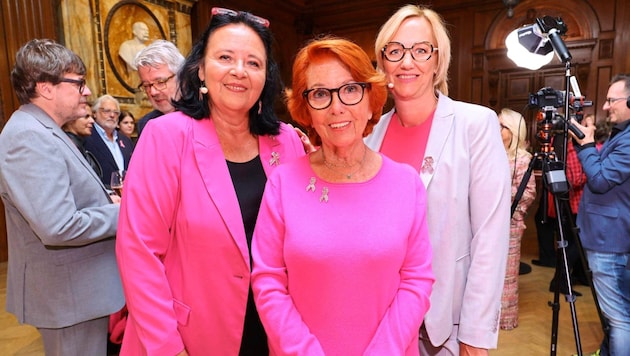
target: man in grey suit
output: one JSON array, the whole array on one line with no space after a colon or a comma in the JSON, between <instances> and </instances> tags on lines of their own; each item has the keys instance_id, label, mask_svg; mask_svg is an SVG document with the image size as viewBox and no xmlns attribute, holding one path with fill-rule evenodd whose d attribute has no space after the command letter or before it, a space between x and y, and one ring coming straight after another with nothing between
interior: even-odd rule
<instances>
[{"instance_id":1,"label":"man in grey suit","mask_svg":"<svg viewBox=\"0 0 630 356\"><path fill-rule=\"evenodd\" d=\"M35 325L42 335L46 355L106 355L108 319L110 314L123 308L124 299L115 256L115 236L119 211L119 198L110 196L100 180L81 153L60 127L65 123L86 115L87 98L91 93L85 82L86 66L75 53L53 41L36 39L25 44L17 53L15 66L11 74L12 85L22 105L11 117L0 134L0 194L5 206L9 252L6 309L17 317L20 322Z\"/></svg>"}]
</instances>

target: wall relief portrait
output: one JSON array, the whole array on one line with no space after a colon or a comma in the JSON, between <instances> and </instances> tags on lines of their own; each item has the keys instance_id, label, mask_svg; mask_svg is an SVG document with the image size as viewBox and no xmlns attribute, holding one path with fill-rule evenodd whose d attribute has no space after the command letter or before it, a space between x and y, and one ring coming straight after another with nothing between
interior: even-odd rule
<instances>
[{"instance_id":1,"label":"wall relief portrait","mask_svg":"<svg viewBox=\"0 0 630 356\"><path fill-rule=\"evenodd\" d=\"M105 52L110 71L105 73L109 83L116 93L114 82L118 82L128 94L135 94L139 81L136 69L133 64L133 60L138 52L156 39L167 39L164 31L157 17L146 7L142 4L129 1L122 1L112 7L108 14L105 24L103 37L104 37Z\"/></svg>"}]
</instances>

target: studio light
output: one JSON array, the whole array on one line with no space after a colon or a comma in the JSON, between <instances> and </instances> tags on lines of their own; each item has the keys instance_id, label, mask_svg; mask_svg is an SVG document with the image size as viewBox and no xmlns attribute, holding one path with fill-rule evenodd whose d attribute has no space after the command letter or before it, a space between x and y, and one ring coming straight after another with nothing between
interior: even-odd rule
<instances>
[{"instance_id":1,"label":"studio light","mask_svg":"<svg viewBox=\"0 0 630 356\"><path fill-rule=\"evenodd\" d=\"M554 18L550 16L537 19L535 24L524 26L513 31L506 38L506 46L508 50L507 54L510 59L514 61L517 66L534 70L538 69L547 64L553 59L554 50L561 61L565 63L571 59L570 55L560 36L566 33L566 26L561 18Z\"/></svg>"},{"instance_id":2,"label":"studio light","mask_svg":"<svg viewBox=\"0 0 630 356\"><path fill-rule=\"evenodd\" d=\"M508 50L507 55L517 66L533 70L538 69L547 64L553 59L553 49L547 39L542 35L537 24L522 27L511 32L506 39L506 46Z\"/></svg>"}]
</instances>

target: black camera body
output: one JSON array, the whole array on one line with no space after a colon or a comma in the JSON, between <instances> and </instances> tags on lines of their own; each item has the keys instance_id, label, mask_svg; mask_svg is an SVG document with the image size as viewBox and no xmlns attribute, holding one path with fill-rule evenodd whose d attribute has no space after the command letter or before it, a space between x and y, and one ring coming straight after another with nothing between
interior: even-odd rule
<instances>
[{"instance_id":1,"label":"black camera body","mask_svg":"<svg viewBox=\"0 0 630 356\"><path fill-rule=\"evenodd\" d=\"M565 95L564 91L559 91L549 87L544 87L534 94L529 94L529 98L528 105L536 107L543 109L548 107L559 108L564 105Z\"/></svg>"}]
</instances>

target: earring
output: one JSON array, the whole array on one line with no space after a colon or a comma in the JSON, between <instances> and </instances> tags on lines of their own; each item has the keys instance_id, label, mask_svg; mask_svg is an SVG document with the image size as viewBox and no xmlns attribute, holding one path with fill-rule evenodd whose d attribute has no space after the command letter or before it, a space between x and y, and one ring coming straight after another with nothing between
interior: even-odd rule
<instances>
[{"instance_id":1,"label":"earring","mask_svg":"<svg viewBox=\"0 0 630 356\"><path fill-rule=\"evenodd\" d=\"M259 101L258 115L261 115L262 111L262 101Z\"/></svg>"},{"instance_id":2,"label":"earring","mask_svg":"<svg viewBox=\"0 0 630 356\"><path fill-rule=\"evenodd\" d=\"M203 95L206 95L208 93L208 89L205 85L205 83L203 80L199 89L199 100L202 101L203 99Z\"/></svg>"}]
</instances>

